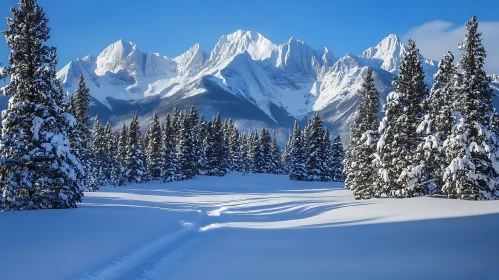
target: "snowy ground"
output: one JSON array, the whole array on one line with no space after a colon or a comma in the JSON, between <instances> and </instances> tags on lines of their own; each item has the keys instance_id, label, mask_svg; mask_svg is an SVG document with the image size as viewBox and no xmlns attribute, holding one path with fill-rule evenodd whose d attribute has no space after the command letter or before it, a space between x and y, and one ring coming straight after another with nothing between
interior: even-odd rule
<instances>
[{"instance_id":1,"label":"snowy ground","mask_svg":"<svg viewBox=\"0 0 499 280\"><path fill-rule=\"evenodd\" d=\"M198 177L193 180L168 184L150 183L119 188L107 187L98 192L87 194L79 209L11 212L0 213L0 272L3 279L218 279L258 280L266 279L497 279L497 266L499 262L499 201L485 202L461 201L427 197L400 200L384 198L366 201L355 201L350 193L340 183L313 183L288 181L286 176L264 175L243 175L236 173L221 178Z\"/></svg>"}]
</instances>

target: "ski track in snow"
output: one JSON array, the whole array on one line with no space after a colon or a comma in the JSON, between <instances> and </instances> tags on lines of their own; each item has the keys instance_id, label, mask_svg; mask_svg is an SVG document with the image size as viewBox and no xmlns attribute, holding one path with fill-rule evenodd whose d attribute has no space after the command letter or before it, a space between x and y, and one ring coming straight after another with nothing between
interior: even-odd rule
<instances>
[{"instance_id":1,"label":"ski track in snow","mask_svg":"<svg viewBox=\"0 0 499 280\"><path fill-rule=\"evenodd\" d=\"M167 234L162 237L151 242L125 255L115 258L115 260L91 273L78 278L80 280L102 280L125 279L138 279L142 273L155 265L159 261L169 257L169 252L174 252L179 250L187 241L192 239L194 235L198 233L197 229L199 224L203 219L204 213L198 210L199 218L194 222L180 221L181 229L175 232Z\"/></svg>"}]
</instances>

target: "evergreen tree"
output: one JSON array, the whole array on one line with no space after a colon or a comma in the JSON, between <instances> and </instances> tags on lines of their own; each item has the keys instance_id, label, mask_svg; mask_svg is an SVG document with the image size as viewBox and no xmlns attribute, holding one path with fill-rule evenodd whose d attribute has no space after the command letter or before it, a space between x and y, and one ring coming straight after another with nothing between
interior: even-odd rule
<instances>
[{"instance_id":1,"label":"evergreen tree","mask_svg":"<svg viewBox=\"0 0 499 280\"><path fill-rule=\"evenodd\" d=\"M89 106L89 90L86 86L83 75L81 75L74 95L68 99L72 104L70 105L72 113L73 113L77 121L77 131L80 142L77 146L79 156L84 172L84 184L87 190L92 190L96 189L95 180L93 176L93 166L92 168L93 153L90 145L91 141L91 133L89 128L90 120L88 116Z\"/></svg>"},{"instance_id":2,"label":"evergreen tree","mask_svg":"<svg viewBox=\"0 0 499 280\"><path fill-rule=\"evenodd\" d=\"M229 155L230 161L229 159L230 164L229 169L233 171L237 171L240 172L244 171L243 168L242 155L241 148L241 143L240 139L241 137L239 132L230 119L229 126L229 134L228 138L229 146Z\"/></svg>"},{"instance_id":3,"label":"evergreen tree","mask_svg":"<svg viewBox=\"0 0 499 280\"><path fill-rule=\"evenodd\" d=\"M443 178L443 173L450 162L446 157L443 150L443 143L451 133L452 127L454 123L454 104L456 97L456 81L458 74L452 53L448 52L438 65L439 69L435 76L435 81L428 97L425 102L427 112L418 129L425 136L425 140L419 146L417 152L418 156L422 159L419 168L419 172L415 173L415 184L423 186L428 189L431 194L439 193L444 183Z\"/></svg>"},{"instance_id":4,"label":"evergreen tree","mask_svg":"<svg viewBox=\"0 0 499 280\"><path fill-rule=\"evenodd\" d=\"M201 170L200 161L202 157L202 139L200 133L201 128L201 124L195 107L191 107L189 115L189 119L191 131L191 137L192 147L193 151L191 160L193 166L192 166L195 175L199 175ZM204 117L203 122L204 124Z\"/></svg>"},{"instance_id":5,"label":"evergreen tree","mask_svg":"<svg viewBox=\"0 0 499 280\"><path fill-rule=\"evenodd\" d=\"M332 157L333 175L332 180L335 182L343 182L345 178L344 177L344 168L343 164L344 158L344 154L345 154L343 146L341 142L341 139L339 135L338 135L333 139L332 144Z\"/></svg>"},{"instance_id":6,"label":"evergreen tree","mask_svg":"<svg viewBox=\"0 0 499 280\"><path fill-rule=\"evenodd\" d=\"M239 171L246 173L250 171L250 160L248 155L248 151L249 149L248 145L249 139L248 141L248 136L240 132L239 137L240 145L241 165L241 170Z\"/></svg>"},{"instance_id":7,"label":"evergreen tree","mask_svg":"<svg viewBox=\"0 0 499 280\"><path fill-rule=\"evenodd\" d=\"M173 126L172 128L170 114L167 114L165 124L165 129L163 137L163 145L162 154L163 160L162 177L164 182L172 182L177 180L178 169L178 165L177 158L175 151L174 138Z\"/></svg>"},{"instance_id":8,"label":"evergreen tree","mask_svg":"<svg viewBox=\"0 0 499 280\"><path fill-rule=\"evenodd\" d=\"M223 152L224 148L224 144L222 124L219 112L214 118L209 128L207 137L205 143L205 153L204 151L206 162L206 175L213 176L224 176L226 173L226 169Z\"/></svg>"},{"instance_id":9,"label":"evergreen tree","mask_svg":"<svg viewBox=\"0 0 499 280\"><path fill-rule=\"evenodd\" d=\"M116 155L116 150L114 144L114 135L111 126L109 122L107 122L105 127L104 130L104 148L105 152L104 156L103 163L104 176L105 184L111 184L111 174L114 164L114 159Z\"/></svg>"},{"instance_id":10,"label":"evergreen tree","mask_svg":"<svg viewBox=\"0 0 499 280\"><path fill-rule=\"evenodd\" d=\"M193 161L194 157L194 153L192 140L191 127L190 128L191 123L189 118L183 118L183 126L179 132L179 141L177 147L177 152L179 171L179 180L185 180L193 178L196 173L195 167L196 168L195 162Z\"/></svg>"},{"instance_id":11,"label":"evergreen tree","mask_svg":"<svg viewBox=\"0 0 499 280\"><path fill-rule=\"evenodd\" d=\"M290 170L291 158L291 154L293 139L293 135L292 132L289 136L288 141L283 152L282 153L282 158L281 158L283 173L288 174L289 174Z\"/></svg>"},{"instance_id":12,"label":"evergreen tree","mask_svg":"<svg viewBox=\"0 0 499 280\"><path fill-rule=\"evenodd\" d=\"M147 160L148 174L152 180L158 180L162 177L163 159L162 149L164 145L162 132L161 127L157 113L155 112L150 124L149 131L149 142L147 148Z\"/></svg>"},{"instance_id":13,"label":"evergreen tree","mask_svg":"<svg viewBox=\"0 0 499 280\"><path fill-rule=\"evenodd\" d=\"M421 64L419 51L416 46L414 40L409 40L409 47L404 51L403 58L399 71L398 79L394 80L393 84L395 88L395 92L390 94L384 108L385 112L385 116L380 127L380 138L377 146L378 150L380 173L380 179L378 183L384 190L388 196L397 197L405 197L427 193L427 189L423 186L416 186L414 183L414 175L417 171L420 160L414 155L414 152L422 141L421 135L416 131L422 119L424 113L422 103L427 94L427 87L424 82L424 73Z\"/></svg>"},{"instance_id":14,"label":"evergreen tree","mask_svg":"<svg viewBox=\"0 0 499 280\"><path fill-rule=\"evenodd\" d=\"M312 119L312 121L307 130L307 137L308 158L306 163L307 177L307 181L321 181L325 180L326 176L323 169L324 165L325 155L325 148L322 141L323 133L322 121L317 113L315 113Z\"/></svg>"},{"instance_id":15,"label":"evergreen tree","mask_svg":"<svg viewBox=\"0 0 499 280\"><path fill-rule=\"evenodd\" d=\"M293 134L293 139L291 147L291 159L290 172L289 176L290 180L303 181L307 179L306 163L307 159L305 155L304 136L303 138L302 132L297 121L295 121L292 136Z\"/></svg>"},{"instance_id":16,"label":"evergreen tree","mask_svg":"<svg viewBox=\"0 0 499 280\"><path fill-rule=\"evenodd\" d=\"M146 172L145 157L142 145L140 130L140 128L137 115L135 116L130 123L130 127L128 135L127 154L126 162L127 166L126 175L128 182L138 183L146 181Z\"/></svg>"},{"instance_id":17,"label":"evergreen tree","mask_svg":"<svg viewBox=\"0 0 499 280\"><path fill-rule=\"evenodd\" d=\"M331 136L326 126L324 129L324 133L322 138L323 144L322 144L325 148L325 155L323 163L324 164L323 169L323 174L324 177L322 181L334 181L335 176L336 174L336 170L338 158L335 157L333 149L333 145L332 141Z\"/></svg>"},{"instance_id":18,"label":"evergreen tree","mask_svg":"<svg viewBox=\"0 0 499 280\"><path fill-rule=\"evenodd\" d=\"M7 30L2 32L11 51L9 57L9 66L4 69L3 74L10 76L10 82L4 89L4 93L11 96L7 109L2 112L2 138L0 142L0 173L1 177L0 186L3 192L2 207L13 209L66 208L76 207L83 195L83 187L78 176L84 172L78 159L74 154L69 142L70 134L77 122L72 115L63 111L63 95L56 82L56 49L45 44L48 39L50 30L47 26L48 21L43 10L35 0L20 0L18 9L11 7L12 18L7 18Z\"/></svg>"},{"instance_id":19,"label":"evergreen tree","mask_svg":"<svg viewBox=\"0 0 499 280\"><path fill-rule=\"evenodd\" d=\"M260 169L258 173L266 173L270 174L273 173L276 168L275 163L273 159L272 138L269 131L267 129L263 128L262 127L261 133L261 137L259 138L260 154L261 152L260 161L261 159Z\"/></svg>"},{"instance_id":20,"label":"evergreen tree","mask_svg":"<svg viewBox=\"0 0 499 280\"><path fill-rule=\"evenodd\" d=\"M251 164L251 172L256 173L263 173L263 162L261 148L259 135L256 131L249 140L249 156Z\"/></svg>"},{"instance_id":21,"label":"evergreen tree","mask_svg":"<svg viewBox=\"0 0 499 280\"><path fill-rule=\"evenodd\" d=\"M482 42L481 34L478 30L478 23L475 15L466 24L467 33L464 44L459 45L462 57L459 64L462 71L458 81L457 96L460 107L460 117L452 129L452 133L444 143L445 155L451 161L444 174L444 184L442 191L447 197L474 200L487 200L499 197L499 193L497 181L498 176L497 151L497 136L490 132L494 130L490 120L494 118L495 113L492 103L493 91L490 87L490 81L483 68L486 55Z\"/></svg>"},{"instance_id":22,"label":"evergreen tree","mask_svg":"<svg viewBox=\"0 0 499 280\"><path fill-rule=\"evenodd\" d=\"M375 86L371 68L369 68L359 91L360 100L351 129L349 146L345 155L344 166L344 172L346 176L345 185L346 188L352 190L356 199L369 199L380 195L374 187L376 182L377 170L373 164L376 149L375 144L377 140L379 123L377 114L380 106L380 96Z\"/></svg>"},{"instance_id":23,"label":"evergreen tree","mask_svg":"<svg viewBox=\"0 0 499 280\"><path fill-rule=\"evenodd\" d=\"M127 170L126 172L128 166L127 162L128 134L128 130L126 124L123 123L121 133L119 134L118 147L117 146L116 162L117 168L113 176L112 180L117 186L122 186L126 183L127 179Z\"/></svg>"},{"instance_id":24,"label":"evergreen tree","mask_svg":"<svg viewBox=\"0 0 499 280\"><path fill-rule=\"evenodd\" d=\"M93 153L92 166L92 172L94 180L89 187L89 191L93 191L96 190L105 183L105 178L104 169L106 165L105 159L106 155L106 145L104 129L101 124L97 116L96 115L92 132L92 143L91 145Z\"/></svg>"},{"instance_id":25,"label":"evergreen tree","mask_svg":"<svg viewBox=\"0 0 499 280\"><path fill-rule=\"evenodd\" d=\"M270 172L273 174L284 174L283 170L281 160L282 155L281 150L278 145L277 140L276 134L274 132L272 139L272 166L274 167L272 171Z\"/></svg>"}]
</instances>

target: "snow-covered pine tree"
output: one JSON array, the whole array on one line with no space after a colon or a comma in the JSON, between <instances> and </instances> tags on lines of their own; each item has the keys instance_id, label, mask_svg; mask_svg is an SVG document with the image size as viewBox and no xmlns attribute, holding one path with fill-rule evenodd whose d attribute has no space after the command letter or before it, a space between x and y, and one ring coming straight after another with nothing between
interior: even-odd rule
<instances>
[{"instance_id":1,"label":"snow-covered pine tree","mask_svg":"<svg viewBox=\"0 0 499 280\"><path fill-rule=\"evenodd\" d=\"M293 135L293 139L291 147L290 166L290 172L289 176L290 180L301 181L306 180L308 175L306 169L306 164L307 158L305 154L306 152L306 148L304 145L304 138L301 130L297 121L296 120L294 124Z\"/></svg>"},{"instance_id":2,"label":"snow-covered pine tree","mask_svg":"<svg viewBox=\"0 0 499 280\"><path fill-rule=\"evenodd\" d=\"M333 179L335 178L336 172L335 168L337 165L336 161L339 160L334 156L333 149L333 145L331 137L329 131L327 127L324 128L324 133L322 138L323 144L321 144L325 147L323 165L322 169L324 178L320 181L334 181Z\"/></svg>"},{"instance_id":3,"label":"snow-covered pine tree","mask_svg":"<svg viewBox=\"0 0 499 280\"><path fill-rule=\"evenodd\" d=\"M377 185L383 188L387 195L393 197L405 197L425 194L428 190L423 186L415 186L414 177L418 172L420 163L414 152L423 140L417 129L423 117L423 103L428 91L427 87L424 82L424 73L421 64L419 52L414 41L409 39L409 46L404 52L398 76L394 81L395 92L390 93L384 106L385 116L382 121L379 129L380 137L377 147L378 152L377 159L380 175Z\"/></svg>"},{"instance_id":4,"label":"snow-covered pine tree","mask_svg":"<svg viewBox=\"0 0 499 280\"><path fill-rule=\"evenodd\" d=\"M198 123L198 129L197 129L199 137L200 143L200 153L197 158L199 175L200 174L205 174L206 169L205 148L208 132L208 125L204 116L205 115L201 115L201 116Z\"/></svg>"},{"instance_id":5,"label":"snow-covered pine tree","mask_svg":"<svg viewBox=\"0 0 499 280\"><path fill-rule=\"evenodd\" d=\"M272 164L274 167L272 171L270 172L273 174L284 174L281 160L282 156L282 153L280 148L277 142L277 138L275 132L272 137Z\"/></svg>"},{"instance_id":6,"label":"snow-covered pine tree","mask_svg":"<svg viewBox=\"0 0 499 280\"><path fill-rule=\"evenodd\" d=\"M91 132L89 128L90 122L90 118L88 117L89 105L89 90L86 86L83 75L81 75L74 95L69 99L73 102L71 106L77 121L77 126L79 137L81 141L78 145L80 150L78 152L85 175L84 176L84 184L88 190L95 189L95 179L93 176L93 169L92 165L93 161L93 152L91 148Z\"/></svg>"},{"instance_id":7,"label":"snow-covered pine tree","mask_svg":"<svg viewBox=\"0 0 499 280\"><path fill-rule=\"evenodd\" d=\"M419 146L417 152L419 158L421 159L420 172L415 174L415 184L427 187L430 194L439 193L444 183L443 174L450 162L446 157L443 150L443 143L451 133L455 118L454 113L454 104L456 97L456 83L458 75L457 69L454 63L454 56L449 51L440 62L438 67L439 69L435 76L435 81L428 97L425 101L426 114L418 129L424 136L424 141Z\"/></svg>"},{"instance_id":8,"label":"snow-covered pine tree","mask_svg":"<svg viewBox=\"0 0 499 280\"><path fill-rule=\"evenodd\" d=\"M293 136L292 131L289 135L288 141L286 145L284 150L283 150L281 159L282 165L283 173L288 174L289 174L290 170L290 158L293 140Z\"/></svg>"},{"instance_id":9,"label":"snow-covered pine tree","mask_svg":"<svg viewBox=\"0 0 499 280\"><path fill-rule=\"evenodd\" d=\"M222 123L221 118L219 113L212 119L211 126L208 126L208 133L205 146L206 171L206 175L211 176L225 176L226 172L225 160L223 156L224 142Z\"/></svg>"},{"instance_id":10,"label":"snow-covered pine tree","mask_svg":"<svg viewBox=\"0 0 499 280\"><path fill-rule=\"evenodd\" d=\"M128 166L127 162L128 140L128 129L126 124L122 124L122 129L119 135L118 145L116 157L116 162L117 168L116 172L113 176L112 180L116 185L121 186L125 185L127 181L126 171Z\"/></svg>"},{"instance_id":11,"label":"snow-covered pine tree","mask_svg":"<svg viewBox=\"0 0 499 280\"><path fill-rule=\"evenodd\" d=\"M315 113L309 126L307 130L307 149L308 147L307 156L306 166L307 174L307 181L323 181L326 177L323 170L325 157L325 148L323 144L322 138L324 134L323 130L322 121L317 113Z\"/></svg>"},{"instance_id":12,"label":"snow-covered pine tree","mask_svg":"<svg viewBox=\"0 0 499 280\"><path fill-rule=\"evenodd\" d=\"M165 129L163 137L163 145L162 152L163 164L161 177L164 182L172 182L178 179L178 175L177 177L178 171L178 165L174 142L174 132L172 127L170 114L167 114L165 124Z\"/></svg>"},{"instance_id":13,"label":"snow-covered pine tree","mask_svg":"<svg viewBox=\"0 0 499 280\"><path fill-rule=\"evenodd\" d=\"M259 139L259 143L261 156L261 166L260 173L265 173L269 174L273 173L276 168L274 164L273 155L272 142L272 138L269 131L265 128L262 128L261 133L261 135Z\"/></svg>"},{"instance_id":14,"label":"snow-covered pine tree","mask_svg":"<svg viewBox=\"0 0 499 280\"><path fill-rule=\"evenodd\" d=\"M344 154L345 154L343 145L342 144L341 139L339 135L333 138L331 151L332 149L332 160L333 172L333 176L332 180L335 182L344 182L345 178L344 173L344 168L343 164L344 158Z\"/></svg>"},{"instance_id":15,"label":"snow-covered pine tree","mask_svg":"<svg viewBox=\"0 0 499 280\"><path fill-rule=\"evenodd\" d=\"M134 116L130 124L128 135L127 152L127 156L126 160L127 166L126 175L128 182L138 183L146 181L146 172L145 157L142 145L140 127L137 116Z\"/></svg>"},{"instance_id":16,"label":"snow-covered pine tree","mask_svg":"<svg viewBox=\"0 0 499 280\"><path fill-rule=\"evenodd\" d=\"M106 153L106 146L104 130L97 115L94 120L94 125L92 131L92 142L91 147L93 152L92 167L92 172L94 180L92 184L88 187L90 192L96 190L101 186L105 184L105 178L104 169L106 165L105 161Z\"/></svg>"},{"instance_id":17,"label":"snow-covered pine tree","mask_svg":"<svg viewBox=\"0 0 499 280\"><path fill-rule=\"evenodd\" d=\"M499 165L497 161L498 143L497 135L494 134L490 121L496 114L492 104L493 91L490 87L490 81L484 70L484 62L486 55L482 42L481 34L478 30L478 23L475 15L466 24L467 33L465 38L465 42L459 45L461 52L461 59L459 65L462 71L458 79L458 85L456 91L456 98L460 105L460 117L452 128L452 132L444 143L445 155L451 161L444 174L444 185L441 192L449 197L471 200L484 200L495 199L499 197L498 180Z\"/></svg>"},{"instance_id":18,"label":"snow-covered pine tree","mask_svg":"<svg viewBox=\"0 0 499 280\"><path fill-rule=\"evenodd\" d=\"M243 133L239 133L240 148L241 160L241 172L245 173L249 172L250 166L250 164L248 154L248 136Z\"/></svg>"},{"instance_id":19,"label":"snow-covered pine tree","mask_svg":"<svg viewBox=\"0 0 499 280\"><path fill-rule=\"evenodd\" d=\"M78 158L74 155L69 142L69 134L76 124L76 119L70 114L63 111L63 95L56 83L56 49L45 44L48 39L50 30L47 26L48 21L43 10L35 0L19 0L19 8L11 8L12 18L7 18L7 30L3 31L7 45L11 50L9 57L9 66L4 69L3 74L10 76L10 82L3 90L5 94L11 96L7 109L2 112L2 138L0 142L0 169L3 207L9 209L71 208L76 207L83 195L83 188L78 174L84 173Z\"/></svg>"},{"instance_id":20,"label":"snow-covered pine tree","mask_svg":"<svg viewBox=\"0 0 499 280\"><path fill-rule=\"evenodd\" d=\"M160 122L156 111L154 115L150 123L149 132L149 141L147 149L147 160L148 174L152 180L159 180L162 176L162 169L164 165L163 162L163 158L162 149L164 145Z\"/></svg>"},{"instance_id":21,"label":"snow-covered pine tree","mask_svg":"<svg viewBox=\"0 0 499 280\"><path fill-rule=\"evenodd\" d=\"M352 190L356 199L369 199L380 195L374 187L376 182L377 174L377 170L373 163L375 156L379 122L377 114L378 114L380 103L380 96L375 87L374 80L371 67L369 68L362 84L361 88L358 93L360 97L360 103L355 114L355 118L351 126L349 146L345 155L344 166L344 172L346 176L345 183L346 188Z\"/></svg>"},{"instance_id":22,"label":"snow-covered pine tree","mask_svg":"<svg viewBox=\"0 0 499 280\"><path fill-rule=\"evenodd\" d=\"M202 139L200 133L200 126L199 119L197 111L195 107L191 107L189 115L189 121L190 121L192 145L193 151L191 160L193 165L193 169L196 176L200 174L201 167L199 162L202 156Z\"/></svg>"},{"instance_id":23,"label":"snow-covered pine tree","mask_svg":"<svg viewBox=\"0 0 499 280\"><path fill-rule=\"evenodd\" d=\"M232 121L231 119L229 122L229 153L230 161L229 159L230 164L229 169L232 171L236 171L240 172L243 171L243 166L241 149L240 134L239 132Z\"/></svg>"},{"instance_id":24,"label":"snow-covered pine tree","mask_svg":"<svg viewBox=\"0 0 499 280\"><path fill-rule=\"evenodd\" d=\"M256 173L263 173L263 159L262 155L260 142L260 138L257 132L255 132L249 140L249 147L250 151L249 152L249 156L251 164L251 172Z\"/></svg>"},{"instance_id":25,"label":"snow-covered pine tree","mask_svg":"<svg viewBox=\"0 0 499 280\"><path fill-rule=\"evenodd\" d=\"M103 163L104 177L105 184L111 184L111 175L112 169L114 165L114 159L116 155L116 150L114 144L114 135L111 126L109 122L107 122L105 127L104 128L104 143L105 147L104 149L105 151Z\"/></svg>"},{"instance_id":26,"label":"snow-covered pine tree","mask_svg":"<svg viewBox=\"0 0 499 280\"><path fill-rule=\"evenodd\" d=\"M194 157L194 153L192 140L191 127L190 128L191 123L189 118L183 118L183 125L179 132L179 138L177 146L177 154L179 170L178 180L185 180L192 179L196 175Z\"/></svg>"}]
</instances>

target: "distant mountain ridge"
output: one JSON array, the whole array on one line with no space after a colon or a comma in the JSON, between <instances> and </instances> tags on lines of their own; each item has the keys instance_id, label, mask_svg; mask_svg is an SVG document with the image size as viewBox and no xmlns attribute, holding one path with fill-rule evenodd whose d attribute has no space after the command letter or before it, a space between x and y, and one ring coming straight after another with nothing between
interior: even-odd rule
<instances>
[{"instance_id":1,"label":"distant mountain ridge","mask_svg":"<svg viewBox=\"0 0 499 280\"><path fill-rule=\"evenodd\" d=\"M366 49L360 56L349 54L337 59L328 48L313 49L304 42L291 37L286 43L277 45L259 33L239 30L231 34L222 36L210 54L205 53L198 43L180 56L172 58L155 53L143 53L132 43L120 40L107 47L96 57L88 56L71 62L59 71L58 75L65 91L74 91L79 75L83 73L93 99L92 113L109 120L115 125L128 120L136 113L142 115L145 123L155 110L164 115L176 105L183 107L195 106L209 118L219 110L225 117L232 117L239 127L250 129L264 127L287 130L295 119L304 120L314 112L319 112L334 132L346 135L358 100L357 92L368 67L373 67L377 87L383 98L392 90L391 81L397 73L405 46L398 36L391 34L382 40L377 46ZM421 57L428 84L432 82L437 69L437 62Z\"/></svg>"}]
</instances>

